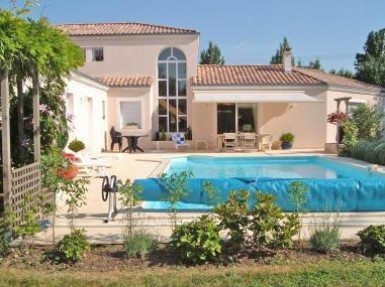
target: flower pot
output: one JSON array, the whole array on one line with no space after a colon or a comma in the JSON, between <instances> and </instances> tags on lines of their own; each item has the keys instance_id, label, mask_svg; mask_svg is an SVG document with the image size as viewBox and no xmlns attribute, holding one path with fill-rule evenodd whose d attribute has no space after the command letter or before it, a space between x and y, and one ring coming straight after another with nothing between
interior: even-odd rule
<instances>
[{"instance_id":1,"label":"flower pot","mask_svg":"<svg viewBox=\"0 0 385 287\"><path fill-rule=\"evenodd\" d=\"M288 142L282 142L281 147L283 150L291 149L293 145L292 143Z\"/></svg>"}]
</instances>

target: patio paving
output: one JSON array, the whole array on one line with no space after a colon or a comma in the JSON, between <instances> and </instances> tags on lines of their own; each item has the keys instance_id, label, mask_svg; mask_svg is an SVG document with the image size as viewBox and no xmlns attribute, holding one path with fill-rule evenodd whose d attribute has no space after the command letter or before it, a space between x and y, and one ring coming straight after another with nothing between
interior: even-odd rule
<instances>
[{"instance_id":1,"label":"patio paving","mask_svg":"<svg viewBox=\"0 0 385 287\"><path fill-rule=\"evenodd\" d=\"M112 222L104 223L107 217L108 207L108 199L105 203L101 197L101 188L102 178L91 177L87 197L87 204L79 209L79 216L74 222L76 227L85 229L88 237L94 243L100 243L117 244L122 242L127 222L124 211L118 200L118 213ZM128 179L132 180L142 178L147 178L162 165L162 160L168 157L177 156L185 156L191 154L197 155L244 156L263 156L267 153L257 152L250 152L218 153L210 152L200 153L187 151L185 152L163 152L159 153L155 152L135 153L131 154L125 153L104 153L103 156L110 155L119 157L119 159L112 167L107 169L108 175L116 175L118 179L124 181ZM136 228L152 235L163 241L167 241L171 233L170 218L168 212L150 212L139 209L134 212L134 216ZM355 239L358 231L371 224L385 224L385 212L379 212L375 213L342 213L337 216L341 226L342 238ZM58 195L57 200L58 207L55 232L57 240L69 232L69 220L62 196ZM319 222L323 216L319 214L306 214L303 221L303 230L301 234L301 238L307 238L309 233L314 227L314 222ZM322 151L314 150L292 150L288 151L273 151L267 154L291 154L299 155L303 154L312 155L320 154ZM36 242L38 244L50 244L52 241L51 228L48 229L38 235ZM193 219L201 215L201 213L192 213L182 212L178 214L178 223Z\"/></svg>"}]
</instances>

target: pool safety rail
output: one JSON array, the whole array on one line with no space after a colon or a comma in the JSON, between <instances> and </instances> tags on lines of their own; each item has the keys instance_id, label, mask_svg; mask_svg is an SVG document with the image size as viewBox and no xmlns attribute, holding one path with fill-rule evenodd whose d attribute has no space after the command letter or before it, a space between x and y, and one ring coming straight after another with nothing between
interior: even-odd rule
<instances>
[{"instance_id":1,"label":"pool safety rail","mask_svg":"<svg viewBox=\"0 0 385 287\"><path fill-rule=\"evenodd\" d=\"M105 223L107 223L112 220L112 218L116 216L118 212L117 209L117 194L118 190L117 183L117 179L115 175L112 175L109 179L107 175L103 177L101 192L102 190L102 200L106 202L108 198L109 200L109 207L108 212L107 219L105 219Z\"/></svg>"},{"instance_id":2,"label":"pool safety rail","mask_svg":"<svg viewBox=\"0 0 385 287\"><path fill-rule=\"evenodd\" d=\"M215 204L222 203L226 201L230 192L240 190L248 190L251 194L250 205L254 205L256 200L256 194L258 191L271 194L275 196L277 200L277 204L285 211L289 212L295 210L295 205L288 200L288 193L289 185L294 181L305 183L308 187L309 191L306 193L307 201L305 209L309 212L366 212L385 211L385 179L376 178L370 179L353 179L349 178L329 179L308 179L300 178L296 179L268 178L234 178L226 179L216 178L210 179L194 178L189 180L186 187L188 191L188 195L183 198L180 202L194 204L209 204L210 199L207 195L203 186L206 182L210 182L213 187L217 192L216 200ZM141 197L141 201L164 201L166 189L160 178L136 179L134 184L141 186L143 190Z\"/></svg>"}]
</instances>

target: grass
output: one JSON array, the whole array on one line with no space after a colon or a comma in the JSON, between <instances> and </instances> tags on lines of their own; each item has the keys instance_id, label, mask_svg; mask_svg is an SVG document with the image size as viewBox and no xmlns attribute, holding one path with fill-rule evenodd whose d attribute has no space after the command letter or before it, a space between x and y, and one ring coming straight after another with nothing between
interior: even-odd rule
<instances>
[{"instance_id":1,"label":"grass","mask_svg":"<svg viewBox=\"0 0 385 287\"><path fill-rule=\"evenodd\" d=\"M73 286L91 286L96 287L107 286L111 287L126 286L150 286L154 287L167 286L208 286L212 287L219 286L291 286L384 286L385 279L385 263L382 259L377 261L357 260L352 262L324 261L317 263L302 264L298 263L290 265L266 266L200 267L192 268L172 267L150 268L146 271L134 272L96 272L82 273L74 271L66 271L50 273L46 273L29 270L18 270L11 267L0 267L0 286L48 286L52 287Z\"/></svg>"}]
</instances>

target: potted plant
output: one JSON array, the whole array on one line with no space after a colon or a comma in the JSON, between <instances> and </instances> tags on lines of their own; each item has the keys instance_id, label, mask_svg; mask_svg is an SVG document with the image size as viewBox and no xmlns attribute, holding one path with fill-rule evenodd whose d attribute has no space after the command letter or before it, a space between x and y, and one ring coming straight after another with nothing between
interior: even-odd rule
<instances>
[{"instance_id":1,"label":"potted plant","mask_svg":"<svg viewBox=\"0 0 385 287\"><path fill-rule=\"evenodd\" d=\"M71 141L68 145L68 147L71 151L75 152L75 153L80 151L84 149L85 149L85 145L82 141L75 138L75 139Z\"/></svg>"},{"instance_id":2,"label":"potted plant","mask_svg":"<svg viewBox=\"0 0 385 287\"><path fill-rule=\"evenodd\" d=\"M129 122L127 123L125 128L130 129L138 129L138 124L134 122Z\"/></svg>"},{"instance_id":3,"label":"potted plant","mask_svg":"<svg viewBox=\"0 0 385 287\"><path fill-rule=\"evenodd\" d=\"M295 138L293 134L289 132L290 133L283 133L280 138L281 144L282 149L286 150L287 149L291 149Z\"/></svg>"}]
</instances>

